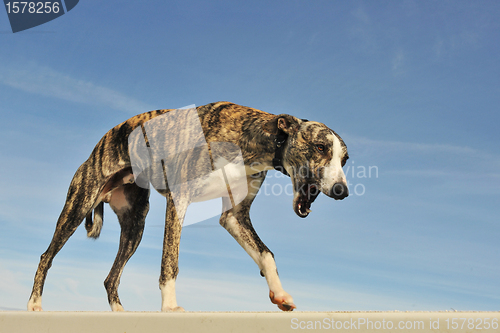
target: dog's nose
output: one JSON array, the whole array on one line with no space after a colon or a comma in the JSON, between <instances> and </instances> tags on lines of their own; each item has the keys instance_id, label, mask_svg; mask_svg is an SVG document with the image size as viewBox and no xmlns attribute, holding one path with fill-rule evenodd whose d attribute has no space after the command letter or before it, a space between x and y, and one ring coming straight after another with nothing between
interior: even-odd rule
<instances>
[{"instance_id":1,"label":"dog's nose","mask_svg":"<svg viewBox=\"0 0 500 333\"><path fill-rule=\"evenodd\" d=\"M341 200L345 198L349 195L348 187L345 184L341 183L335 183L330 192L330 197L334 198L336 200Z\"/></svg>"}]
</instances>

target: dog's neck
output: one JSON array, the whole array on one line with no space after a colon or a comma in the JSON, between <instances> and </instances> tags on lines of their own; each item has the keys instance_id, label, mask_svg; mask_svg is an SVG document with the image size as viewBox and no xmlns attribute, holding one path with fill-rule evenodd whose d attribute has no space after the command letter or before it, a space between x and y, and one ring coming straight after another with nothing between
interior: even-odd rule
<instances>
[{"instance_id":1,"label":"dog's neck","mask_svg":"<svg viewBox=\"0 0 500 333\"><path fill-rule=\"evenodd\" d=\"M281 131L276 135L266 132L262 130L263 121L256 121L251 126L250 131L244 131L240 142L238 143L242 149L244 156L245 164L257 173L257 172L274 169L279 171L286 175L288 175L283 165L283 152L288 140L288 135Z\"/></svg>"},{"instance_id":2,"label":"dog's neck","mask_svg":"<svg viewBox=\"0 0 500 333\"><path fill-rule=\"evenodd\" d=\"M282 173L287 176L291 176L289 174L284 167L282 159L283 159L283 151L287 141L288 137L286 133L281 130L280 129L277 135L276 134L275 143L275 154L273 159L272 160L272 164L275 170L282 172Z\"/></svg>"}]
</instances>

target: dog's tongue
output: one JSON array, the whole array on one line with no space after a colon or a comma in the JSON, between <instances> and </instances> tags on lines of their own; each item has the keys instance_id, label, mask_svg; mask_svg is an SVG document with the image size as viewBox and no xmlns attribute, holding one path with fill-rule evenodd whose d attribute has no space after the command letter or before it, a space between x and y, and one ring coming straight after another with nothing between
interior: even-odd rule
<instances>
[{"instance_id":1,"label":"dog's tongue","mask_svg":"<svg viewBox=\"0 0 500 333\"><path fill-rule=\"evenodd\" d=\"M298 200L297 207L298 216L304 218L308 216L308 215L311 211L310 209L311 203L307 200L303 198L301 198Z\"/></svg>"},{"instance_id":2,"label":"dog's tongue","mask_svg":"<svg viewBox=\"0 0 500 333\"><path fill-rule=\"evenodd\" d=\"M310 208L310 204L309 202L305 202L303 203L299 203L299 211L304 214L306 213L310 213L311 212Z\"/></svg>"},{"instance_id":3,"label":"dog's tongue","mask_svg":"<svg viewBox=\"0 0 500 333\"><path fill-rule=\"evenodd\" d=\"M301 187L300 193L296 203L296 212L298 216L303 218L307 217L309 213L312 213L310 208L312 203L316 198L318 194L318 187L314 184L306 184Z\"/></svg>"}]
</instances>

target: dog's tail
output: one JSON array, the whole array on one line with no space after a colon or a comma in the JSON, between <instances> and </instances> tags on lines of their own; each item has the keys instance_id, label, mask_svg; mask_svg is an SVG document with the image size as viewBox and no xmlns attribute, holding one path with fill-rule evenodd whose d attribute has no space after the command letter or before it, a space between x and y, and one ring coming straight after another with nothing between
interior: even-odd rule
<instances>
[{"instance_id":1,"label":"dog's tail","mask_svg":"<svg viewBox=\"0 0 500 333\"><path fill-rule=\"evenodd\" d=\"M103 219L104 203L100 202L94 210L93 219L92 218L92 211L88 214L86 218L85 227L87 231L87 237L97 239L100 235L103 223Z\"/></svg>"}]
</instances>

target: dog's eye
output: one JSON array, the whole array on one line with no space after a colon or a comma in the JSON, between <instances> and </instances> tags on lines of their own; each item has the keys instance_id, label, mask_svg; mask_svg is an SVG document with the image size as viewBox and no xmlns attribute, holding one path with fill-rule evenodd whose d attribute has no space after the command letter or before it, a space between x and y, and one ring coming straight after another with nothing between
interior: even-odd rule
<instances>
[{"instance_id":1,"label":"dog's eye","mask_svg":"<svg viewBox=\"0 0 500 333\"><path fill-rule=\"evenodd\" d=\"M341 167L344 167L349 157L347 156L343 158L341 162Z\"/></svg>"},{"instance_id":2,"label":"dog's eye","mask_svg":"<svg viewBox=\"0 0 500 333\"><path fill-rule=\"evenodd\" d=\"M325 151L325 146L322 144L317 144L316 146L317 150L321 153L324 153Z\"/></svg>"}]
</instances>

